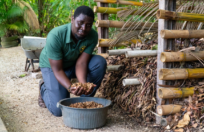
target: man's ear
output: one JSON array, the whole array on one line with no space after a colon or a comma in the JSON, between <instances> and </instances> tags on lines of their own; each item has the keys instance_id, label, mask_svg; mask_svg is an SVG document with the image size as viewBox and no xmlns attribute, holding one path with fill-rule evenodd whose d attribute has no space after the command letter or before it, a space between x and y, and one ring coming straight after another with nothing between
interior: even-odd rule
<instances>
[{"instance_id":1,"label":"man's ear","mask_svg":"<svg viewBox=\"0 0 204 132\"><path fill-rule=\"evenodd\" d=\"M71 23L74 23L74 16L72 16L71 21Z\"/></svg>"}]
</instances>

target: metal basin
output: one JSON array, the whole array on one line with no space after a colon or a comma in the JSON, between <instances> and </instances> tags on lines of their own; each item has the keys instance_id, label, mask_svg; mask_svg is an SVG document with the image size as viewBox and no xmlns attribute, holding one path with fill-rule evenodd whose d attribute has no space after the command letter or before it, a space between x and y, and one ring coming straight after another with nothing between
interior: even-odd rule
<instances>
[{"instance_id":1,"label":"metal basin","mask_svg":"<svg viewBox=\"0 0 204 132\"><path fill-rule=\"evenodd\" d=\"M21 45L28 59L39 59L40 54L42 50L46 44L46 38L34 37L29 37L25 36L24 38L21 38Z\"/></svg>"},{"instance_id":2,"label":"metal basin","mask_svg":"<svg viewBox=\"0 0 204 132\"><path fill-rule=\"evenodd\" d=\"M61 108L62 112L63 121L65 125L71 128L82 129L93 129L101 127L105 125L106 121L107 114L108 108L111 104L111 101L106 99L101 98L89 97L79 97L77 98L72 98L64 99L58 102L57 105L58 108ZM100 108L88 109L77 108L67 107L71 104L79 102L84 102L86 101L93 101L97 103L101 104L105 107Z\"/></svg>"}]
</instances>

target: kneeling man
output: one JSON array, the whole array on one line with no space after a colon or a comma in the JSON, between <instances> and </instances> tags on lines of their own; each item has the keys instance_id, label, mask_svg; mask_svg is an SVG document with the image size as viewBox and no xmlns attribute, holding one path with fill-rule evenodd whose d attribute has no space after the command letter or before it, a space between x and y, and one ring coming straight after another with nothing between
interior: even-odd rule
<instances>
[{"instance_id":1,"label":"kneeling man","mask_svg":"<svg viewBox=\"0 0 204 132\"><path fill-rule=\"evenodd\" d=\"M65 98L69 98L71 93L78 96L85 97L93 97L100 85L105 73L106 67L107 66L106 61L103 57L96 55L91 55L97 43L98 39L98 35L96 31L92 29L92 25L94 20L94 14L92 9L86 6L81 6L76 9L73 17L71 23L57 27L51 30L48 35L46 41L46 45L42 51L40 57L40 67L42 72L43 80L41 80L39 84L40 88L40 92L38 100L39 107L49 108L48 109L51 113L56 116L61 116L62 114L60 109L56 107L57 102ZM90 90L86 92L83 87L71 87L72 84L70 80L72 78L77 78L80 83L85 83L90 82L95 84Z\"/></svg>"}]
</instances>

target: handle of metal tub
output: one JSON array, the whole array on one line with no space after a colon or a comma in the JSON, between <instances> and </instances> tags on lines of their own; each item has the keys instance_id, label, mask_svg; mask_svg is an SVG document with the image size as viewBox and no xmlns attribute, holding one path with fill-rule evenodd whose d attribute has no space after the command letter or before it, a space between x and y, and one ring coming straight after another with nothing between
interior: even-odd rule
<instances>
[{"instance_id":1,"label":"handle of metal tub","mask_svg":"<svg viewBox=\"0 0 204 132\"><path fill-rule=\"evenodd\" d=\"M57 102L56 107L58 108L62 108L59 102Z\"/></svg>"}]
</instances>

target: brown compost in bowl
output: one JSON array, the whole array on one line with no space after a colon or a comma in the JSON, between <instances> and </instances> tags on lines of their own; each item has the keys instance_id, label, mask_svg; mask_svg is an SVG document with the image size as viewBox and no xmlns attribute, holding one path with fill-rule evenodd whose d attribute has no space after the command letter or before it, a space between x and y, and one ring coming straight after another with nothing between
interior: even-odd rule
<instances>
[{"instance_id":1,"label":"brown compost in bowl","mask_svg":"<svg viewBox=\"0 0 204 132\"><path fill-rule=\"evenodd\" d=\"M69 106L69 107L78 108L90 109L95 108L100 108L105 107L103 105L92 101L88 101L84 102L74 103L70 105Z\"/></svg>"}]
</instances>

